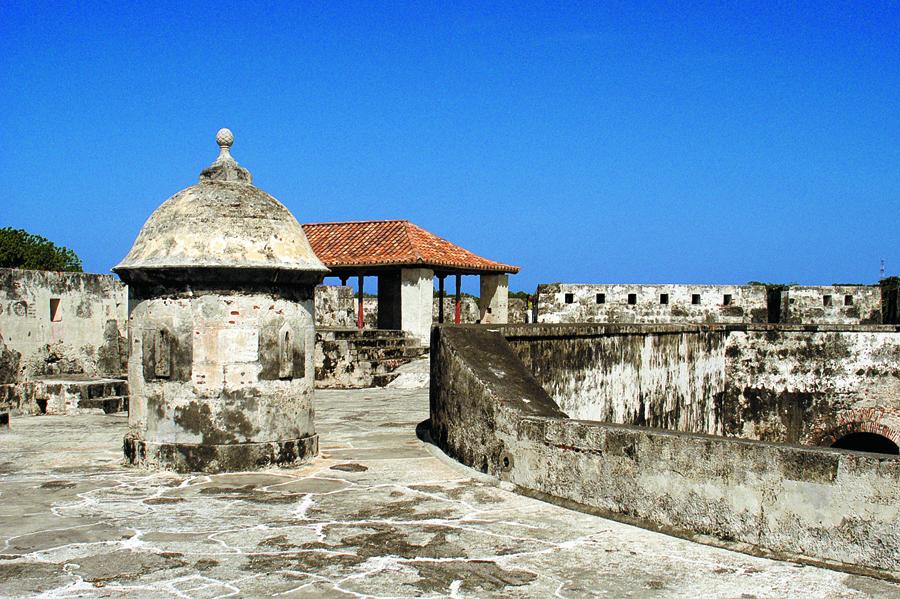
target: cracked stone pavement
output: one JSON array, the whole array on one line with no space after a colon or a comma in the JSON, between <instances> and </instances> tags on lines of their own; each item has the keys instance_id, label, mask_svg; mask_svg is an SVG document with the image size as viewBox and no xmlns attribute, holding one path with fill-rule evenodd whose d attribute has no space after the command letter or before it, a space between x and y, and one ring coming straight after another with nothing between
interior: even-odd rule
<instances>
[{"instance_id":1,"label":"cracked stone pavement","mask_svg":"<svg viewBox=\"0 0 900 599\"><path fill-rule=\"evenodd\" d=\"M416 426L428 416L427 389L316 391L317 427L321 436L321 457L299 468L219 475L184 475L144 471L121 464L121 439L128 421L121 415L14 417L10 432L0 433L0 595L70 597L394 597L417 596L480 597L900 597L900 585L839 572L752 557L659 534L519 496L451 460L415 436Z\"/></svg>"}]
</instances>

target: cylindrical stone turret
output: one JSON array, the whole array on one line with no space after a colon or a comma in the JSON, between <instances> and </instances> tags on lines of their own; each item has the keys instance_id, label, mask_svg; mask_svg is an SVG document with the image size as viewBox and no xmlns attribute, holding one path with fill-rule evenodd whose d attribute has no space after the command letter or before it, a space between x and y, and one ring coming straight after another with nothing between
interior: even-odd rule
<instances>
[{"instance_id":1,"label":"cylindrical stone turret","mask_svg":"<svg viewBox=\"0 0 900 599\"><path fill-rule=\"evenodd\" d=\"M113 269L129 287L130 356L129 361L130 412L124 452L131 463L182 471L218 472L253 469L275 464L290 464L318 454L313 408L314 370L314 288L328 271L312 250L300 224L283 204L251 184L251 175L229 155L234 135L222 128L216 138L221 150L218 159L201 173L199 182L167 199L147 220L128 255Z\"/></svg>"}]
</instances>

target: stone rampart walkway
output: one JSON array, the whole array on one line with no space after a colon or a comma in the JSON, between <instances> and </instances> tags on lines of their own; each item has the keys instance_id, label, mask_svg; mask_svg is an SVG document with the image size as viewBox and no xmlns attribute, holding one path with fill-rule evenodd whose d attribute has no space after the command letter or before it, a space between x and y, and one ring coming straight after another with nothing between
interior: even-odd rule
<instances>
[{"instance_id":1,"label":"stone rampart walkway","mask_svg":"<svg viewBox=\"0 0 900 599\"><path fill-rule=\"evenodd\" d=\"M401 597L408 596L495 597L900 597L900 586L868 578L758 558L700 545L550 505L505 491L444 457L415 437L415 426L428 416L427 390L317 391L317 426L321 435L322 458L299 469L210 476L188 476L135 470L121 465L121 439L127 422L124 416L49 416L14 419L10 433L0 433L0 596L107 597Z\"/></svg>"}]
</instances>

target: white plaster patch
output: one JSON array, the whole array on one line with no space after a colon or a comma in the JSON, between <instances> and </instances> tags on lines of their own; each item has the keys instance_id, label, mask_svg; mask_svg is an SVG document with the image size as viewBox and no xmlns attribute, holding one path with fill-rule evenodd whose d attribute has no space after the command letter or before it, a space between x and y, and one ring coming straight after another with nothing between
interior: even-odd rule
<instances>
[{"instance_id":1,"label":"white plaster patch","mask_svg":"<svg viewBox=\"0 0 900 599\"><path fill-rule=\"evenodd\" d=\"M229 363L256 362L259 356L259 338L257 329L243 328L229 328L218 331L218 356L221 361Z\"/></svg>"},{"instance_id":2,"label":"white plaster patch","mask_svg":"<svg viewBox=\"0 0 900 599\"><path fill-rule=\"evenodd\" d=\"M259 379L260 366L258 364L246 363L237 363L233 364L226 364L224 367L224 385L226 391L233 391L246 386L256 385Z\"/></svg>"},{"instance_id":3,"label":"white plaster patch","mask_svg":"<svg viewBox=\"0 0 900 599\"><path fill-rule=\"evenodd\" d=\"M223 368L220 362L204 362L200 363L194 362L192 369L192 379L196 393L202 397L216 396L221 392L224 382Z\"/></svg>"}]
</instances>

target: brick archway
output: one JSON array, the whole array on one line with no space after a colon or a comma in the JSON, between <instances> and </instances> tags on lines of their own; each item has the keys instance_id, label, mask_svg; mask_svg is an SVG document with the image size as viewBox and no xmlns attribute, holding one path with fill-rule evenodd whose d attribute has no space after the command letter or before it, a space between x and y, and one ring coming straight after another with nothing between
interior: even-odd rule
<instances>
[{"instance_id":1,"label":"brick archway","mask_svg":"<svg viewBox=\"0 0 900 599\"><path fill-rule=\"evenodd\" d=\"M900 447L900 430L882 422L885 412L881 410L868 408L870 409L855 410L845 413L840 416L836 425L829 428L820 429L811 435L814 445L830 447L841 438L854 433L869 433L879 435L888 439Z\"/></svg>"}]
</instances>

